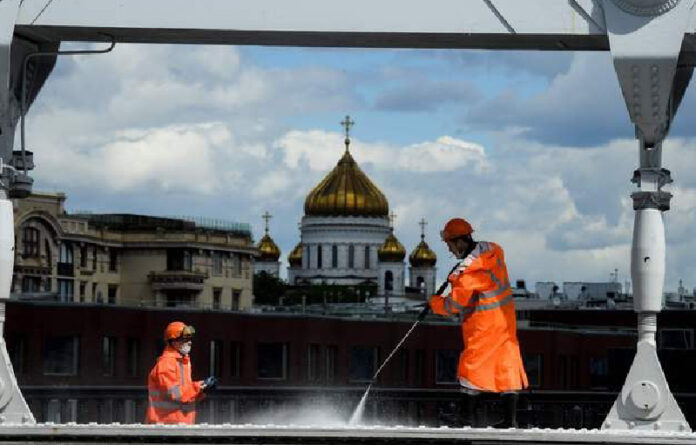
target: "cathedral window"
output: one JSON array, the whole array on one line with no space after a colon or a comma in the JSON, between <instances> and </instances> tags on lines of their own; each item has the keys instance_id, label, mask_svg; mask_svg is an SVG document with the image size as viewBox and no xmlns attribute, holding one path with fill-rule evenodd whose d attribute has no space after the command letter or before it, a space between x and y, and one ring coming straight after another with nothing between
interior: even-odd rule
<instances>
[{"instance_id":1,"label":"cathedral window","mask_svg":"<svg viewBox=\"0 0 696 445\"><path fill-rule=\"evenodd\" d=\"M338 266L338 247L335 245L333 245L332 248L332 268L337 268Z\"/></svg>"},{"instance_id":2,"label":"cathedral window","mask_svg":"<svg viewBox=\"0 0 696 445\"><path fill-rule=\"evenodd\" d=\"M351 244L348 249L348 268L354 268L354 246Z\"/></svg>"},{"instance_id":3,"label":"cathedral window","mask_svg":"<svg viewBox=\"0 0 696 445\"><path fill-rule=\"evenodd\" d=\"M365 246L365 256L364 261L365 269L369 269L370 267L370 250L369 246Z\"/></svg>"},{"instance_id":4,"label":"cathedral window","mask_svg":"<svg viewBox=\"0 0 696 445\"><path fill-rule=\"evenodd\" d=\"M307 258L306 266L309 270L311 267L311 247L309 246L307 246L306 251L306 258Z\"/></svg>"},{"instance_id":5,"label":"cathedral window","mask_svg":"<svg viewBox=\"0 0 696 445\"><path fill-rule=\"evenodd\" d=\"M317 268L320 269L322 268L322 247L323 246L319 245L317 247Z\"/></svg>"},{"instance_id":6,"label":"cathedral window","mask_svg":"<svg viewBox=\"0 0 696 445\"><path fill-rule=\"evenodd\" d=\"M385 290L388 291L393 291L393 275L392 271L386 271L385 274Z\"/></svg>"}]
</instances>

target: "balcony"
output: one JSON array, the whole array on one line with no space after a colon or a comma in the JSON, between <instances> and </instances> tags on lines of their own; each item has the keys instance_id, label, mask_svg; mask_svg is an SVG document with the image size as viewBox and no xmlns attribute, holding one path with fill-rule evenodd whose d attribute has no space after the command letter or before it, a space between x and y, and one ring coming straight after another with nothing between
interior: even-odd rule
<instances>
[{"instance_id":1,"label":"balcony","mask_svg":"<svg viewBox=\"0 0 696 445\"><path fill-rule=\"evenodd\" d=\"M204 280L208 278L207 273L188 271L160 271L158 272L151 272L148 276L153 290L184 290L201 291L204 286Z\"/></svg>"}]
</instances>

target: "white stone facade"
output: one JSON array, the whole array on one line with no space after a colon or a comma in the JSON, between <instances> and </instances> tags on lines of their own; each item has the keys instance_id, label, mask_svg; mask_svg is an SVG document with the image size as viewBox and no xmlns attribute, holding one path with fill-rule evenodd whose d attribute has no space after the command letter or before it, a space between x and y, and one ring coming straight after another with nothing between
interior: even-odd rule
<instances>
[{"instance_id":1,"label":"white stone facade","mask_svg":"<svg viewBox=\"0 0 696 445\"><path fill-rule=\"evenodd\" d=\"M379 272L377 251L390 233L388 217L334 216L304 216L301 223L301 240L303 248L301 268L288 268L288 279L290 284L310 283L321 284L355 285L367 282L378 283Z\"/></svg>"},{"instance_id":2,"label":"white stone facade","mask_svg":"<svg viewBox=\"0 0 696 445\"><path fill-rule=\"evenodd\" d=\"M435 293L437 284L436 283L436 267L415 267L411 266L409 269L409 282L410 287L415 288L423 289L423 294L427 297Z\"/></svg>"},{"instance_id":3,"label":"white stone facade","mask_svg":"<svg viewBox=\"0 0 696 445\"><path fill-rule=\"evenodd\" d=\"M261 261L257 260L254 262L253 269L255 275L263 271L272 276L279 279L280 265L281 265L279 261Z\"/></svg>"},{"instance_id":4,"label":"white stone facade","mask_svg":"<svg viewBox=\"0 0 696 445\"><path fill-rule=\"evenodd\" d=\"M395 295L402 296L405 292L405 266L403 262L380 262L378 266L379 273L378 282L378 295Z\"/></svg>"}]
</instances>

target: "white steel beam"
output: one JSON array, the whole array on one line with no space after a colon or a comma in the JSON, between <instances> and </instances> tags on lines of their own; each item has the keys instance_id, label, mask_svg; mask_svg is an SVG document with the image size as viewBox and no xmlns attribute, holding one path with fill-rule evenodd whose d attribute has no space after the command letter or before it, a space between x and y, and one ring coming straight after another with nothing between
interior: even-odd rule
<instances>
[{"instance_id":1,"label":"white steel beam","mask_svg":"<svg viewBox=\"0 0 696 445\"><path fill-rule=\"evenodd\" d=\"M350 2L318 0L24 0L20 8L15 30L20 35L50 41L70 40L91 41L106 40L102 33L110 34L119 42L291 45L306 46L485 48L580 50L608 50L608 45L602 9L592 0L432 0L425 2L394 0L354 0Z\"/></svg>"}]
</instances>

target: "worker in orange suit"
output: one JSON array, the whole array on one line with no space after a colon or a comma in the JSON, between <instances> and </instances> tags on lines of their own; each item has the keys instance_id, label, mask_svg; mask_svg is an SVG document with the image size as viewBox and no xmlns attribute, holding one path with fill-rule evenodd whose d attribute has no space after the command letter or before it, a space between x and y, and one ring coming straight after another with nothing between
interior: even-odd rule
<instances>
[{"instance_id":1,"label":"worker in orange suit","mask_svg":"<svg viewBox=\"0 0 696 445\"><path fill-rule=\"evenodd\" d=\"M205 394L216 386L216 378L212 376L200 381L192 382L191 373L191 362L189 356L195 329L178 320L169 324L164 331L165 348L149 375L148 380L148 396L149 404L146 415L146 423L173 424L194 424L196 417L196 403L204 398Z\"/></svg>"},{"instance_id":2,"label":"worker in orange suit","mask_svg":"<svg viewBox=\"0 0 696 445\"><path fill-rule=\"evenodd\" d=\"M455 218L447 222L441 233L442 239L459 262L448 277L451 293L433 296L429 299L432 312L445 316L460 317L464 348L460 355L457 373L463 392L468 393L469 421L473 426L484 426L477 415L482 393L491 393L502 399L504 410L501 422L493 426L516 428L517 391L528 387L528 382L521 357L517 336L515 308L502 248L493 242L474 241L472 237L473 229L465 219Z\"/></svg>"}]
</instances>

